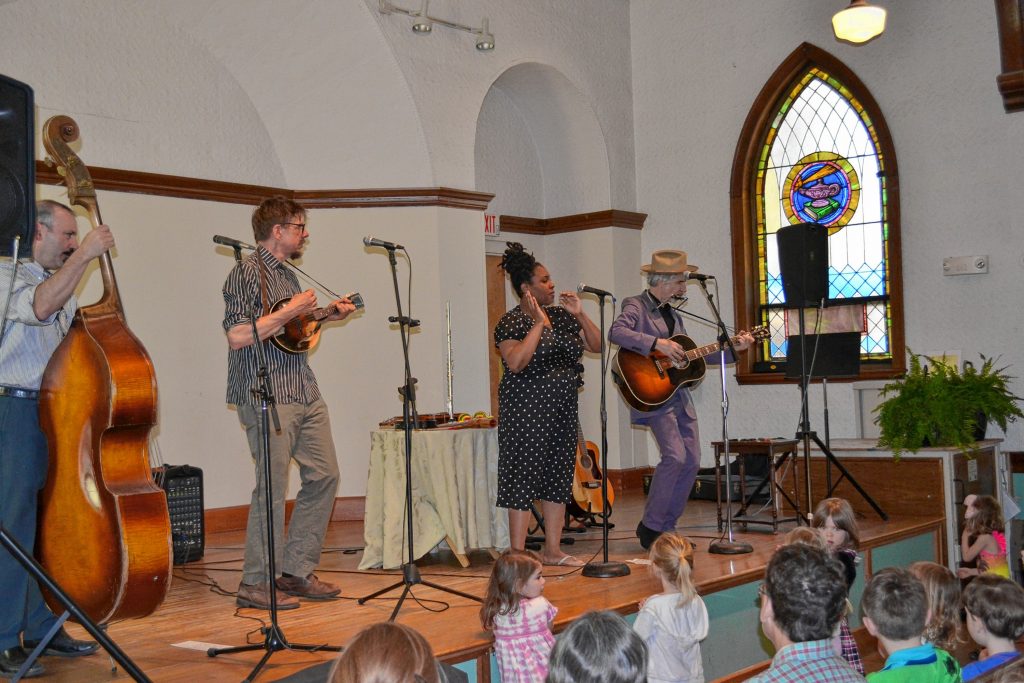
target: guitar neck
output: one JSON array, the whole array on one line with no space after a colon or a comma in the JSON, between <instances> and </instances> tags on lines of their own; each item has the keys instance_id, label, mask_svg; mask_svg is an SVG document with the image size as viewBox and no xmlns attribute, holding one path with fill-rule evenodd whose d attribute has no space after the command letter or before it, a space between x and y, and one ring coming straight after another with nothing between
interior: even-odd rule
<instances>
[{"instance_id":1,"label":"guitar neck","mask_svg":"<svg viewBox=\"0 0 1024 683\"><path fill-rule=\"evenodd\" d=\"M722 346L717 342L698 347L697 347L685 353L685 359L688 361L692 361L710 355L719 351ZM730 341L735 344L739 337L731 337Z\"/></svg>"}]
</instances>

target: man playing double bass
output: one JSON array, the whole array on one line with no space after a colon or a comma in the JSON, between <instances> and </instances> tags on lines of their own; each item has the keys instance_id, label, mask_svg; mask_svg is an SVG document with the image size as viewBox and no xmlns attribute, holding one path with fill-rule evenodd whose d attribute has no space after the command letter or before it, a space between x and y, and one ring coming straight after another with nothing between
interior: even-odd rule
<instances>
[{"instance_id":1,"label":"man playing double bass","mask_svg":"<svg viewBox=\"0 0 1024 683\"><path fill-rule=\"evenodd\" d=\"M227 403L235 405L257 467L257 484L252 493L248 519L243 573L236 599L237 606L269 610L271 582L268 576L265 509L259 453L261 447L260 400L256 397L258 357L255 348L251 321L254 315L259 342L277 334L285 323L313 312L317 304L313 290L302 291L296 277L284 261L302 256L307 237L305 209L294 201L279 196L264 200L254 212L251 220L258 249L234 267L224 285L225 314L223 325L229 346ZM270 460L273 503L275 566L282 575L275 577L278 609L299 608L298 597L320 601L336 597L341 589L314 575L332 511L339 474L328 411L305 353L289 354L268 343L264 343L270 382L280 419L281 433L270 428ZM284 543L284 510L290 461L298 464L302 481ZM343 320L356 309L345 297L332 303L335 309L325 320ZM274 303L291 296L287 304L271 313Z\"/></svg>"},{"instance_id":2,"label":"man playing double bass","mask_svg":"<svg viewBox=\"0 0 1024 683\"><path fill-rule=\"evenodd\" d=\"M74 293L91 261L115 246L110 229L103 224L90 231L79 244L76 217L69 207L49 199L37 203L37 220L31 257L18 263L0 350L0 523L30 553L35 544L38 494L46 482L49 458L47 439L39 425L39 390L46 365L67 332L78 306ZM13 676L57 620L44 603L37 583L9 553L0 550L0 582L5 596L0 602L0 676ZM93 654L98 648L97 643L72 639L62 627L49 643L42 654L69 657ZM0 261L0 299L10 290L14 259ZM26 675L40 676L45 669L36 661Z\"/></svg>"}]
</instances>

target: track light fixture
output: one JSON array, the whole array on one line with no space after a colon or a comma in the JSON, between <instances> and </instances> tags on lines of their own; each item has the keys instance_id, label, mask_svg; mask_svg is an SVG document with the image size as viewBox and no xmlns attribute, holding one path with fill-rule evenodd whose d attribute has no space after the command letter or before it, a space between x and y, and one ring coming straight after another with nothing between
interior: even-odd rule
<instances>
[{"instance_id":1,"label":"track light fixture","mask_svg":"<svg viewBox=\"0 0 1024 683\"><path fill-rule=\"evenodd\" d=\"M886 9L870 5L864 0L852 0L849 7L838 12L832 18L834 33L837 39L856 44L866 43L880 34L884 31L886 19Z\"/></svg>"},{"instance_id":2,"label":"track light fixture","mask_svg":"<svg viewBox=\"0 0 1024 683\"><path fill-rule=\"evenodd\" d=\"M476 38L476 50L483 52L493 51L495 45L495 37L489 30L489 23L487 17L483 18L479 28L469 26L428 15L428 0L422 0L419 10L412 10L398 6L387 0L379 0L379 10L381 14L402 14L413 18L415 22L412 26L412 32L422 35L431 33L435 24L452 29L474 34Z\"/></svg>"}]
</instances>

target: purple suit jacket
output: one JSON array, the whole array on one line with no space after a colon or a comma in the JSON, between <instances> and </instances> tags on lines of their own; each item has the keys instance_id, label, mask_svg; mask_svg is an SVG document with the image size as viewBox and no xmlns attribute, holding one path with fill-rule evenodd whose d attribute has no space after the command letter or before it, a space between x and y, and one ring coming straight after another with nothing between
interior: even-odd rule
<instances>
[{"instance_id":1,"label":"purple suit jacket","mask_svg":"<svg viewBox=\"0 0 1024 683\"><path fill-rule=\"evenodd\" d=\"M609 341L623 348L645 355L650 353L657 339L669 337L667 325L653 297L646 291L640 295L629 297L623 300L620 313L611 326L609 332ZM635 422L643 418L649 418L667 411L673 404L675 400L681 400L687 412L693 413L689 389L679 389L673 398L657 409L650 411L639 411L630 407L631 421ZM677 311L673 311L675 326L673 334L686 334L682 317Z\"/></svg>"}]
</instances>

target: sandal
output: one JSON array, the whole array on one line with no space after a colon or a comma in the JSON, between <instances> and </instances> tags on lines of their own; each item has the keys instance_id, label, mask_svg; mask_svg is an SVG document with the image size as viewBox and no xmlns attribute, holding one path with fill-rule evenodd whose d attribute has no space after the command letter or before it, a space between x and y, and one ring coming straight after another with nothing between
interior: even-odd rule
<instances>
[{"instance_id":1,"label":"sandal","mask_svg":"<svg viewBox=\"0 0 1024 683\"><path fill-rule=\"evenodd\" d=\"M585 566L585 563L581 560L572 555L567 554L562 556L559 560L553 562L542 558L542 564L546 566L556 566L579 567Z\"/></svg>"}]
</instances>

